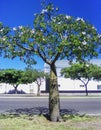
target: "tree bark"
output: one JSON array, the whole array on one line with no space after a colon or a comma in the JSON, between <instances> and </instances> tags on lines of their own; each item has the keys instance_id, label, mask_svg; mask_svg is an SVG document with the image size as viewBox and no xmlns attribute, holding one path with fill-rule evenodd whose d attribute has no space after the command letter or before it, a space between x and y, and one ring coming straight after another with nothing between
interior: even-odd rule
<instances>
[{"instance_id":1,"label":"tree bark","mask_svg":"<svg viewBox=\"0 0 101 130\"><path fill-rule=\"evenodd\" d=\"M60 103L59 96L58 85L57 76L55 64L51 64L53 65L50 65L50 84L49 88L50 86L49 93L49 110L50 120L54 122L56 122L60 120Z\"/></svg>"},{"instance_id":2,"label":"tree bark","mask_svg":"<svg viewBox=\"0 0 101 130\"><path fill-rule=\"evenodd\" d=\"M37 94L37 96L40 96L40 85L38 85Z\"/></svg>"},{"instance_id":3,"label":"tree bark","mask_svg":"<svg viewBox=\"0 0 101 130\"><path fill-rule=\"evenodd\" d=\"M84 85L85 87L86 96L88 96L88 91L87 86L90 79L87 79L89 80L85 83L83 80L79 79Z\"/></svg>"},{"instance_id":4,"label":"tree bark","mask_svg":"<svg viewBox=\"0 0 101 130\"><path fill-rule=\"evenodd\" d=\"M17 88L18 86L13 87L15 88L15 94L17 94Z\"/></svg>"},{"instance_id":5,"label":"tree bark","mask_svg":"<svg viewBox=\"0 0 101 130\"><path fill-rule=\"evenodd\" d=\"M85 86L86 96L88 96L88 92L87 85L86 83Z\"/></svg>"}]
</instances>

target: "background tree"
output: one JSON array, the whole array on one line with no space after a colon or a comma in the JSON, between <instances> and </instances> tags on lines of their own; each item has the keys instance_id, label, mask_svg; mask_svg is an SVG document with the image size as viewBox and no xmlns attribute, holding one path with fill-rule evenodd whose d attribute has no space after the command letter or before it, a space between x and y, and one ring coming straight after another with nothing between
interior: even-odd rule
<instances>
[{"instance_id":1,"label":"background tree","mask_svg":"<svg viewBox=\"0 0 101 130\"><path fill-rule=\"evenodd\" d=\"M99 40L98 34L93 26L86 21L81 18L75 18L67 15L61 14L58 13L58 8L55 8L53 4L51 3L47 4L43 3L43 8L41 12L41 13L35 15L34 24L34 28L20 26L16 28L13 28L14 32L12 34L12 42L9 46L8 51L8 57L14 57L18 56L27 63L35 63L35 55L39 56L42 60L50 66L50 79L49 106L49 110L50 120L53 121L59 121L60 117L60 106L59 95L57 78L57 74L56 70L55 63L58 59L67 59L70 61L74 59L81 61L85 60L86 56L89 59L97 55L96 48L97 50L97 44Z\"/></svg>"},{"instance_id":2,"label":"background tree","mask_svg":"<svg viewBox=\"0 0 101 130\"><path fill-rule=\"evenodd\" d=\"M17 89L20 84L24 83L26 82L24 82L22 77L24 76L24 72L20 70L11 69L7 69L5 70L1 70L0 73L0 82L11 84L14 88L15 90L15 94L17 94Z\"/></svg>"},{"instance_id":3,"label":"background tree","mask_svg":"<svg viewBox=\"0 0 101 130\"><path fill-rule=\"evenodd\" d=\"M74 79L72 80L76 79L81 81L84 85L86 93L86 97L88 95L88 91L87 86L90 80L100 80L101 78L101 67L97 66L98 65L83 63L76 63L74 64L69 67L65 68L61 70L61 74L65 76L63 77Z\"/></svg>"},{"instance_id":4,"label":"background tree","mask_svg":"<svg viewBox=\"0 0 101 130\"><path fill-rule=\"evenodd\" d=\"M40 96L40 88L42 84L43 80L44 79L46 79L44 78L48 76L48 74L47 74L42 71L37 70L35 69L27 68L25 71L24 81L25 79L27 83L26 77L28 79L30 83L36 82L34 83L36 83L38 88L37 89L37 96ZM28 78L29 76L29 80Z\"/></svg>"},{"instance_id":5,"label":"background tree","mask_svg":"<svg viewBox=\"0 0 101 130\"><path fill-rule=\"evenodd\" d=\"M0 73L0 82L11 84L14 88L15 90L16 95L17 93L17 89L20 84L26 84L35 82L37 84L38 88L37 94L39 97L40 93L40 87L42 83L42 80L48 75L46 74L42 71L40 71L32 69L26 68L28 69L23 70L25 71L12 69L1 70Z\"/></svg>"}]
</instances>

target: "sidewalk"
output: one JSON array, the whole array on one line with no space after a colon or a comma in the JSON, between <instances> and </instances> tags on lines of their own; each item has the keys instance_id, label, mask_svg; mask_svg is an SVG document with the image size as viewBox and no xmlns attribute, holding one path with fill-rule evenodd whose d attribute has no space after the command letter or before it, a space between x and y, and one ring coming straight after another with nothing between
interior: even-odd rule
<instances>
[{"instance_id":1,"label":"sidewalk","mask_svg":"<svg viewBox=\"0 0 101 130\"><path fill-rule=\"evenodd\" d=\"M43 93L39 96L38 96L35 94L0 94L0 98L48 98L49 96L49 94L47 93ZM60 96L60 98L101 98L101 94L90 94L87 96L84 94L72 94L63 93L59 94Z\"/></svg>"}]
</instances>

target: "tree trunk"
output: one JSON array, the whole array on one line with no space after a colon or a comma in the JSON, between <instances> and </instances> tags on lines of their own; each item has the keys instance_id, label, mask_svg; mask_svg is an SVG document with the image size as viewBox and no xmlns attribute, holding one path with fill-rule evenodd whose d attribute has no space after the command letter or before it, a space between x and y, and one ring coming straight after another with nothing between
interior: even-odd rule
<instances>
[{"instance_id":1,"label":"tree trunk","mask_svg":"<svg viewBox=\"0 0 101 130\"><path fill-rule=\"evenodd\" d=\"M87 84L85 86L86 96L88 96Z\"/></svg>"},{"instance_id":2,"label":"tree trunk","mask_svg":"<svg viewBox=\"0 0 101 130\"><path fill-rule=\"evenodd\" d=\"M60 105L59 94L58 87L57 76L55 64L52 64L50 67L50 83L49 98L49 108L50 120L54 122L56 122L60 120Z\"/></svg>"},{"instance_id":3,"label":"tree trunk","mask_svg":"<svg viewBox=\"0 0 101 130\"><path fill-rule=\"evenodd\" d=\"M16 95L17 93L17 87L19 86L14 86L15 92Z\"/></svg>"},{"instance_id":4,"label":"tree trunk","mask_svg":"<svg viewBox=\"0 0 101 130\"><path fill-rule=\"evenodd\" d=\"M38 85L37 94L37 96L40 96L40 85Z\"/></svg>"}]
</instances>

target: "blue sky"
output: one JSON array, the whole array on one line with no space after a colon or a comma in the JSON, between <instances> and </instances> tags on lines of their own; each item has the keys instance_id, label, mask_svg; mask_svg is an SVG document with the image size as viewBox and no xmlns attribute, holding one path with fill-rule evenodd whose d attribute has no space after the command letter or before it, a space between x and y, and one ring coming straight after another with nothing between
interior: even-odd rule
<instances>
[{"instance_id":1,"label":"blue sky","mask_svg":"<svg viewBox=\"0 0 101 130\"><path fill-rule=\"evenodd\" d=\"M41 10L41 0L0 0L0 21L7 25L11 27L15 27L21 25L28 25L33 26L33 24L34 14L40 12ZM49 0L47 1L52 1L55 5L55 6L59 7L60 11L60 13L67 14L76 17L81 17L88 21L96 27L99 33L101 33L101 0ZM27 66L17 58L13 60L5 59L1 57L0 58L0 69L4 68L8 68L23 69ZM43 65L44 65L43 61L37 57L36 56L37 61L37 65L33 66L34 68L39 69L43 69Z\"/></svg>"}]
</instances>

